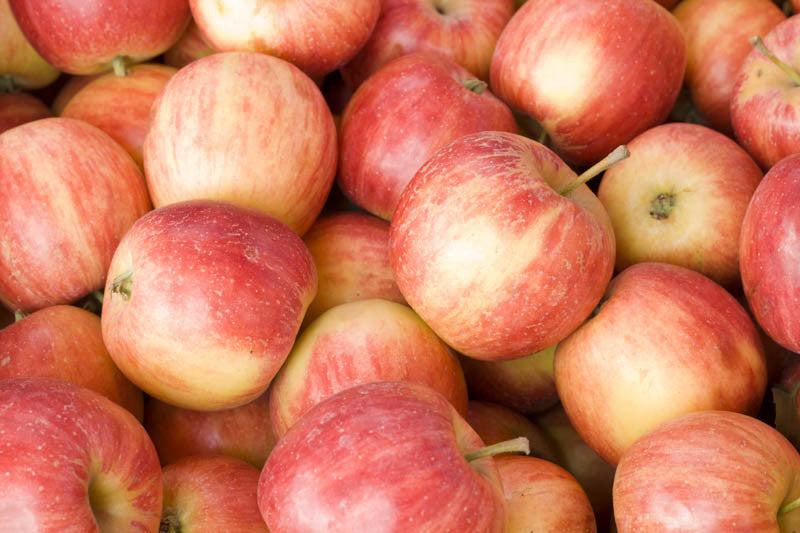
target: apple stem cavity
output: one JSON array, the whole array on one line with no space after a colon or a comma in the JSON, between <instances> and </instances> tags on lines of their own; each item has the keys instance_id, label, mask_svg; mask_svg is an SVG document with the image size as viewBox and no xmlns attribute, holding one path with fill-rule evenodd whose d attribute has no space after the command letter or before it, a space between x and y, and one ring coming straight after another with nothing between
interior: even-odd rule
<instances>
[{"instance_id":1,"label":"apple stem cavity","mask_svg":"<svg viewBox=\"0 0 800 533\"><path fill-rule=\"evenodd\" d=\"M17 92L18 88L17 88L13 78L9 75L0 75L0 93L8 93Z\"/></svg>"},{"instance_id":2,"label":"apple stem cavity","mask_svg":"<svg viewBox=\"0 0 800 533\"><path fill-rule=\"evenodd\" d=\"M529 440L525 437L518 437L516 438L504 441L471 451L464 454L464 458L469 462L485 457L494 456L504 453L522 453L526 455L530 455L530 447Z\"/></svg>"},{"instance_id":3,"label":"apple stem cavity","mask_svg":"<svg viewBox=\"0 0 800 533\"><path fill-rule=\"evenodd\" d=\"M111 287L111 293L119 293L125 300L129 300L131 295L133 271L129 269L118 276L113 281Z\"/></svg>"},{"instance_id":4,"label":"apple stem cavity","mask_svg":"<svg viewBox=\"0 0 800 533\"><path fill-rule=\"evenodd\" d=\"M112 67L115 75L122 77L129 75L129 70L127 69L126 60L125 56L116 56L112 62Z\"/></svg>"},{"instance_id":5,"label":"apple stem cavity","mask_svg":"<svg viewBox=\"0 0 800 533\"><path fill-rule=\"evenodd\" d=\"M473 78L462 81L462 86L471 92L480 95L485 91L488 86L488 83L478 79Z\"/></svg>"},{"instance_id":6,"label":"apple stem cavity","mask_svg":"<svg viewBox=\"0 0 800 533\"><path fill-rule=\"evenodd\" d=\"M800 75L796 70L773 54L772 51L767 48L760 36L754 36L749 39L750 44L765 56L783 71L796 85L800 85Z\"/></svg>"},{"instance_id":7,"label":"apple stem cavity","mask_svg":"<svg viewBox=\"0 0 800 533\"><path fill-rule=\"evenodd\" d=\"M180 533L182 530L180 522L174 513L165 510L160 522L158 533Z\"/></svg>"},{"instance_id":8,"label":"apple stem cavity","mask_svg":"<svg viewBox=\"0 0 800 533\"><path fill-rule=\"evenodd\" d=\"M567 196L580 186L584 184L597 175L603 172L618 162L630 156L630 153L625 145L620 145L604 158L578 176L577 179L572 182L559 192L560 195Z\"/></svg>"}]
</instances>

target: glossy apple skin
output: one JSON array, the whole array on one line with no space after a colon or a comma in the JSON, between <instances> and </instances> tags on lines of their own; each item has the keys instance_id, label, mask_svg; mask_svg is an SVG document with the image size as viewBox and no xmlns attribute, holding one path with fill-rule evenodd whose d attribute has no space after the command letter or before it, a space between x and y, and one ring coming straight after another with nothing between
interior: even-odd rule
<instances>
[{"instance_id":1,"label":"glossy apple skin","mask_svg":"<svg viewBox=\"0 0 800 533\"><path fill-rule=\"evenodd\" d=\"M301 333L269 390L270 418L274 432L280 438L309 409L333 394L356 385L374 381L403 380L427 385L441 394L463 415L467 407L467 386L457 357L413 311L405 305L379 299L368 299L339 305L323 313Z\"/></svg>"},{"instance_id":2,"label":"glossy apple skin","mask_svg":"<svg viewBox=\"0 0 800 533\"><path fill-rule=\"evenodd\" d=\"M319 79L348 62L364 45L375 27L381 8L381 0L351 0L347 2L301 0L189 0L194 19L209 44L218 51L251 51L279 57L292 63L315 79Z\"/></svg>"},{"instance_id":3,"label":"glossy apple skin","mask_svg":"<svg viewBox=\"0 0 800 533\"><path fill-rule=\"evenodd\" d=\"M318 288L316 296L309 306L304 319L304 327L327 310L341 304L364 299L377 298L401 303L405 301L394 280L391 268L389 249L389 223L366 213L352 212L341 212L322 215L302 238L313 257L318 276Z\"/></svg>"},{"instance_id":4,"label":"glossy apple skin","mask_svg":"<svg viewBox=\"0 0 800 533\"><path fill-rule=\"evenodd\" d=\"M118 76L113 73L103 75L87 84L74 95L61 112L60 116L82 120L95 126L107 133L131 155L141 168L143 164L142 146L150 124L150 109L158 94L177 69L163 65L152 63L132 66L127 76Z\"/></svg>"},{"instance_id":5,"label":"glossy apple skin","mask_svg":"<svg viewBox=\"0 0 800 533\"><path fill-rule=\"evenodd\" d=\"M769 170L755 192L743 221L740 239L740 264L743 289L751 310L759 324L769 336L781 345L795 352L800 352L800 319L797 312L796 300L800 297L800 219L795 208L800 200L800 154L785 158Z\"/></svg>"},{"instance_id":6,"label":"glossy apple skin","mask_svg":"<svg viewBox=\"0 0 800 533\"><path fill-rule=\"evenodd\" d=\"M262 54L230 52L211 55L193 62L171 78L153 104L150 127L144 144L144 163L148 186L156 207L184 200L207 198L231 201L258 209L277 217L301 235L308 229L321 211L334 179L337 161L336 131L331 114L318 87L296 67L280 59Z\"/></svg>"},{"instance_id":7,"label":"glossy apple skin","mask_svg":"<svg viewBox=\"0 0 800 533\"><path fill-rule=\"evenodd\" d=\"M9 76L17 87L25 89L35 89L47 86L58 78L60 71L45 61L36 51L24 35L11 11L9 0L0 0L0 78Z\"/></svg>"},{"instance_id":8,"label":"glossy apple skin","mask_svg":"<svg viewBox=\"0 0 800 533\"><path fill-rule=\"evenodd\" d=\"M139 420L143 417L143 395L116 367L103 342L100 319L97 315L74 306L58 305L39 310L0 330L0 380L18 377L44 377L69 381L99 393L125 408Z\"/></svg>"},{"instance_id":9,"label":"glossy apple skin","mask_svg":"<svg viewBox=\"0 0 800 533\"><path fill-rule=\"evenodd\" d=\"M164 53L164 64L180 69L193 61L217 52L207 42L193 19L179 40Z\"/></svg>"},{"instance_id":10,"label":"glossy apple skin","mask_svg":"<svg viewBox=\"0 0 800 533\"><path fill-rule=\"evenodd\" d=\"M504 532L506 516L501 484L492 458L487 457L468 463L462 454L483 447L482 441L444 397L427 387L407 382L374 382L353 387L330 397L307 412L279 441L262 470L258 488L259 507L272 533L326 531L331 533L361 531L388 533L412 530L422 533L447 531Z\"/></svg>"},{"instance_id":11,"label":"glossy apple skin","mask_svg":"<svg viewBox=\"0 0 800 533\"><path fill-rule=\"evenodd\" d=\"M555 344L582 323L598 303L612 272L615 251L613 231L607 215L594 194L584 184L565 197L556 192L576 179L575 173L554 153L542 145L521 136L502 132L484 132L465 136L438 151L417 173L404 191L390 226L390 249L394 277L407 302L445 342L462 354L483 360L505 360L529 355Z\"/></svg>"},{"instance_id":12,"label":"glossy apple skin","mask_svg":"<svg viewBox=\"0 0 800 533\"><path fill-rule=\"evenodd\" d=\"M686 59L686 49L681 27L670 13L655 3L638 0L541 0L526 3L503 30L492 59L490 79L493 92L511 106L531 116L544 127L556 152L568 162L579 166L592 164L645 130L664 121L676 100L683 81Z\"/></svg>"},{"instance_id":13,"label":"glossy apple skin","mask_svg":"<svg viewBox=\"0 0 800 533\"><path fill-rule=\"evenodd\" d=\"M7 532L69 533L100 531L153 532L158 529L162 500L161 470L155 450L147 434L138 421L126 410L97 393L64 381L40 378L0 380L0 428L4 443L0 451L0 468L5 473L0 488L0 530Z\"/></svg>"},{"instance_id":14,"label":"glossy apple skin","mask_svg":"<svg viewBox=\"0 0 800 533\"><path fill-rule=\"evenodd\" d=\"M766 387L766 361L758 332L746 311L725 289L699 273L682 267L660 263L640 263L627 268L611 281L602 304L596 314L557 346L554 363L556 386L567 415L582 438L606 461L614 465L633 442L660 423L688 412L712 409L735 411L755 415L760 407Z\"/></svg>"},{"instance_id":15,"label":"glossy apple skin","mask_svg":"<svg viewBox=\"0 0 800 533\"><path fill-rule=\"evenodd\" d=\"M489 445L513 439L522 436L528 439L530 447L530 455L552 462L556 462L556 452L553 445L538 426L525 416L507 407L490 402L470 400L468 404L465 419L485 444ZM495 456L499 457L503 454Z\"/></svg>"},{"instance_id":16,"label":"glossy apple skin","mask_svg":"<svg viewBox=\"0 0 800 533\"><path fill-rule=\"evenodd\" d=\"M703 117L715 129L728 135L733 135L730 113L731 101L739 71L746 57L753 48L747 41L753 35L766 35L773 27L786 18L780 8L771 0L683 0L672 12L683 28L687 47L686 83L690 91L692 101Z\"/></svg>"},{"instance_id":17,"label":"glossy apple skin","mask_svg":"<svg viewBox=\"0 0 800 533\"><path fill-rule=\"evenodd\" d=\"M0 133L22 124L45 118L53 117L51 111L45 104L35 97L29 94L23 93L0 93Z\"/></svg>"},{"instance_id":18,"label":"glossy apple skin","mask_svg":"<svg viewBox=\"0 0 800 533\"><path fill-rule=\"evenodd\" d=\"M109 269L102 310L103 338L116 365L147 394L174 405L195 410L214 410L234 407L251 401L264 392L291 349L303 315L316 290L316 275L312 258L298 236L273 216L225 202L198 199L157 209L138 220L121 241ZM130 297L114 288L115 279L129 273L131 277Z\"/></svg>"},{"instance_id":19,"label":"glossy apple skin","mask_svg":"<svg viewBox=\"0 0 800 533\"><path fill-rule=\"evenodd\" d=\"M739 285L739 234L747 206L764 173L746 151L725 135L700 125L685 123L668 123L649 129L628 143L631 156L606 171L599 186L597 195L611 218L617 243L616 268L618 272L639 262L663 262L683 266L699 272L728 288ZM669 197L674 205L667 212L659 208L658 197Z\"/></svg>"},{"instance_id":20,"label":"glossy apple skin","mask_svg":"<svg viewBox=\"0 0 800 533\"><path fill-rule=\"evenodd\" d=\"M800 516L794 511L778 517L778 508L800 497L800 456L790 443L772 427L754 418L742 414L719 411L708 411L687 414L663 424L635 443L623 457L617 469L613 492L615 518L619 533L639 531L743 532L791 532L800 527Z\"/></svg>"},{"instance_id":21,"label":"glossy apple skin","mask_svg":"<svg viewBox=\"0 0 800 533\"><path fill-rule=\"evenodd\" d=\"M357 205L386 220L391 219L403 189L421 166L438 150L466 134L489 130L517 133L517 126L510 109L484 87L477 93L462 85L477 78L468 71L448 59L423 53L412 53L396 59L385 65L355 91L343 113L340 132L340 161L337 182L342 191Z\"/></svg>"},{"instance_id":22,"label":"glossy apple skin","mask_svg":"<svg viewBox=\"0 0 800 533\"><path fill-rule=\"evenodd\" d=\"M358 54L340 70L350 87L355 88L393 59L414 52L422 52L442 56L462 66L478 78L488 81L489 66L496 41L515 10L512 0L456 0L445 2L434 0L382 0L379 19L368 41Z\"/></svg>"},{"instance_id":23,"label":"glossy apple skin","mask_svg":"<svg viewBox=\"0 0 800 533\"><path fill-rule=\"evenodd\" d=\"M505 533L564 533L595 533L597 530L594 513L586 494L572 475L558 465L543 459L516 455L496 457L495 461L500 475L507 503L508 517Z\"/></svg>"},{"instance_id":24,"label":"glossy apple skin","mask_svg":"<svg viewBox=\"0 0 800 533\"><path fill-rule=\"evenodd\" d=\"M107 270L118 242L134 221L151 209L145 182L140 171L131 157L106 134L93 126L77 120L64 118L48 118L21 125L0 135L0 171L4 185L0 194L0 236L0 301L10 309L28 312L52 305L69 303L103 287Z\"/></svg>"},{"instance_id":25,"label":"glossy apple skin","mask_svg":"<svg viewBox=\"0 0 800 533\"><path fill-rule=\"evenodd\" d=\"M257 468L239 459L218 455L197 455L187 457L164 467L162 475L164 488L163 508L161 523L162 531L225 531L245 533L270 533L258 509L256 496L260 472ZM169 525L175 529L166 529Z\"/></svg>"},{"instance_id":26,"label":"glossy apple skin","mask_svg":"<svg viewBox=\"0 0 800 533\"><path fill-rule=\"evenodd\" d=\"M8 0L21 29L32 45L43 58L60 70L72 74L92 74L109 70L115 57L124 56L134 63L144 61L160 54L176 42L188 24L191 16L187 0L164 0L152 1L130 0L86 0L79 2L64 2L60 0Z\"/></svg>"}]
</instances>

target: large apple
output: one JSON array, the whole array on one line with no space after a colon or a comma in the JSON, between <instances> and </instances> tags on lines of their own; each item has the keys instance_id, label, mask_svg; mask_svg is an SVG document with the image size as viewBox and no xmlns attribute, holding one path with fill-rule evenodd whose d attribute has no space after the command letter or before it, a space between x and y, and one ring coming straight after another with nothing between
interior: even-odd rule
<instances>
[{"instance_id":1,"label":"large apple","mask_svg":"<svg viewBox=\"0 0 800 533\"><path fill-rule=\"evenodd\" d=\"M487 360L506 360L533 354L555 344L581 324L596 306L612 274L615 251L613 229L603 206L586 185L573 185L583 181L557 155L544 146L522 136L500 132L482 132L465 136L441 149L423 165L405 189L390 226L390 249L394 277L407 302L444 341L464 355Z\"/></svg>"},{"instance_id":2,"label":"large apple","mask_svg":"<svg viewBox=\"0 0 800 533\"><path fill-rule=\"evenodd\" d=\"M553 147L567 162L579 165L591 164L643 131L664 121L676 100L683 81L686 58L686 48L681 27L671 14L653 1L631 0L538 0L528 2L517 12L503 31L492 59L491 70L491 87L495 94L513 107L524 112L540 123L549 136Z\"/></svg>"},{"instance_id":3,"label":"large apple","mask_svg":"<svg viewBox=\"0 0 800 533\"><path fill-rule=\"evenodd\" d=\"M97 393L64 381L41 378L0 380L0 469L3 473L0 485L0 531L9 532L63 533L68 532L157 532L159 525L162 500L161 468L153 445L140 423L126 410Z\"/></svg>"},{"instance_id":4,"label":"large apple","mask_svg":"<svg viewBox=\"0 0 800 533\"><path fill-rule=\"evenodd\" d=\"M30 89L45 87L58 78L60 71L45 61L31 45L23 33L11 11L9 0L0 0L0 91L17 88Z\"/></svg>"},{"instance_id":5,"label":"large apple","mask_svg":"<svg viewBox=\"0 0 800 533\"><path fill-rule=\"evenodd\" d=\"M291 349L303 315L316 290L316 275L311 255L295 232L272 216L226 202L195 200L158 208L138 220L122 239L109 268L102 309L102 332L110 355L125 374L148 394L176 406L198 410L213 410L234 407L251 401L264 392Z\"/></svg>"},{"instance_id":6,"label":"large apple","mask_svg":"<svg viewBox=\"0 0 800 533\"><path fill-rule=\"evenodd\" d=\"M25 123L40 119L47 118L52 116L50 109L40 100L32 95L24 93L0 93L0 133L17 126Z\"/></svg>"},{"instance_id":7,"label":"large apple","mask_svg":"<svg viewBox=\"0 0 800 533\"><path fill-rule=\"evenodd\" d=\"M336 132L331 114L318 88L305 74L289 63L278 58L251 52L230 52L211 55L193 62L172 77L153 104L151 122L144 146L144 162L148 187L156 207L184 200L206 198L231 201L269 213L303 235L321 211L334 179L337 157Z\"/></svg>"}]
</instances>

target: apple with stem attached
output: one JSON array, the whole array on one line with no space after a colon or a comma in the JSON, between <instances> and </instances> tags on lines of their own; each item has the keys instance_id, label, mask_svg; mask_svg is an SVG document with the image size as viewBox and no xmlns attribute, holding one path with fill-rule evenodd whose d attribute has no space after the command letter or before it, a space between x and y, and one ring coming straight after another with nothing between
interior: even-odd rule
<instances>
[{"instance_id":1,"label":"apple with stem attached","mask_svg":"<svg viewBox=\"0 0 800 533\"><path fill-rule=\"evenodd\" d=\"M522 436L528 440L530 449L530 455L552 462L556 462L556 451L552 442L538 426L523 414L502 405L484 401L470 400L468 404L465 419L485 444L490 445L509 440Z\"/></svg>"}]
</instances>

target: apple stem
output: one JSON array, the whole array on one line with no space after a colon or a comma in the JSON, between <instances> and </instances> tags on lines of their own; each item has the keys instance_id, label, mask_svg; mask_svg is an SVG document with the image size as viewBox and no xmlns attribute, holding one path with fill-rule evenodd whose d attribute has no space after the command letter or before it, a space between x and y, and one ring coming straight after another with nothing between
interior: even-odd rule
<instances>
[{"instance_id":1,"label":"apple stem","mask_svg":"<svg viewBox=\"0 0 800 533\"><path fill-rule=\"evenodd\" d=\"M800 497L787 504L779 508L778 515L780 516L788 513L800 507Z\"/></svg>"},{"instance_id":2,"label":"apple stem","mask_svg":"<svg viewBox=\"0 0 800 533\"><path fill-rule=\"evenodd\" d=\"M113 281L111 287L111 292L121 294L125 300L129 300L131 295L133 271L129 269L118 276Z\"/></svg>"},{"instance_id":3,"label":"apple stem","mask_svg":"<svg viewBox=\"0 0 800 533\"><path fill-rule=\"evenodd\" d=\"M519 437L483 447L464 454L464 458L469 462L485 457L498 455L504 453L523 453L526 455L530 454L530 449L529 440L525 437Z\"/></svg>"},{"instance_id":4,"label":"apple stem","mask_svg":"<svg viewBox=\"0 0 800 533\"><path fill-rule=\"evenodd\" d=\"M749 39L750 44L786 73L796 85L800 85L800 74L789 65L773 54L772 51L767 48L760 36L754 36Z\"/></svg>"},{"instance_id":5,"label":"apple stem","mask_svg":"<svg viewBox=\"0 0 800 533\"><path fill-rule=\"evenodd\" d=\"M468 90L478 95L482 94L484 90L488 87L487 83L483 81L478 79L473 78L462 81L462 86Z\"/></svg>"},{"instance_id":6,"label":"apple stem","mask_svg":"<svg viewBox=\"0 0 800 533\"><path fill-rule=\"evenodd\" d=\"M126 60L125 56L117 56L113 59L112 64L113 70L116 75L121 77L126 76L129 74L126 64Z\"/></svg>"},{"instance_id":7,"label":"apple stem","mask_svg":"<svg viewBox=\"0 0 800 533\"><path fill-rule=\"evenodd\" d=\"M16 92L17 88L13 78L9 75L0 75L0 93L7 93Z\"/></svg>"},{"instance_id":8,"label":"apple stem","mask_svg":"<svg viewBox=\"0 0 800 533\"><path fill-rule=\"evenodd\" d=\"M92 293L92 295L101 305L103 302L104 294L102 290L97 290Z\"/></svg>"},{"instance_id":9,"label":"apple stem","mask_svg":"<svg viewBox=\"0 0 800 533\"><path fill-rule=\"evenodd\" d=\"M14 313L14 321L17 322L21 320L27 316L27 314L17 309Z\"/></svg>"},{"instance_id":10,"label":"apple stem","mask_svg":"<svg viewBox=\"0 0 800 533\"><path fill-rule=\"evenodd\" d=\"M567 196L580 186L584 184L597 175L606 170L618 162L630 156L630 153L625 145L620 145L604 158L578 176L576 180L567 185L564 189L559 192L562 196Z\"/></svg>"},{"instance_id":11,"label":"apple stem","mask_svg":"<svg viewBox=\"0 0 800 533\"><path fill-rule=\"evenodd\" d=\"M174 513L165 511L165 512L162 516L159 527L158 533L180 533L182 530L180 522L177 518Z\"/></svg>"}]
</instances>

